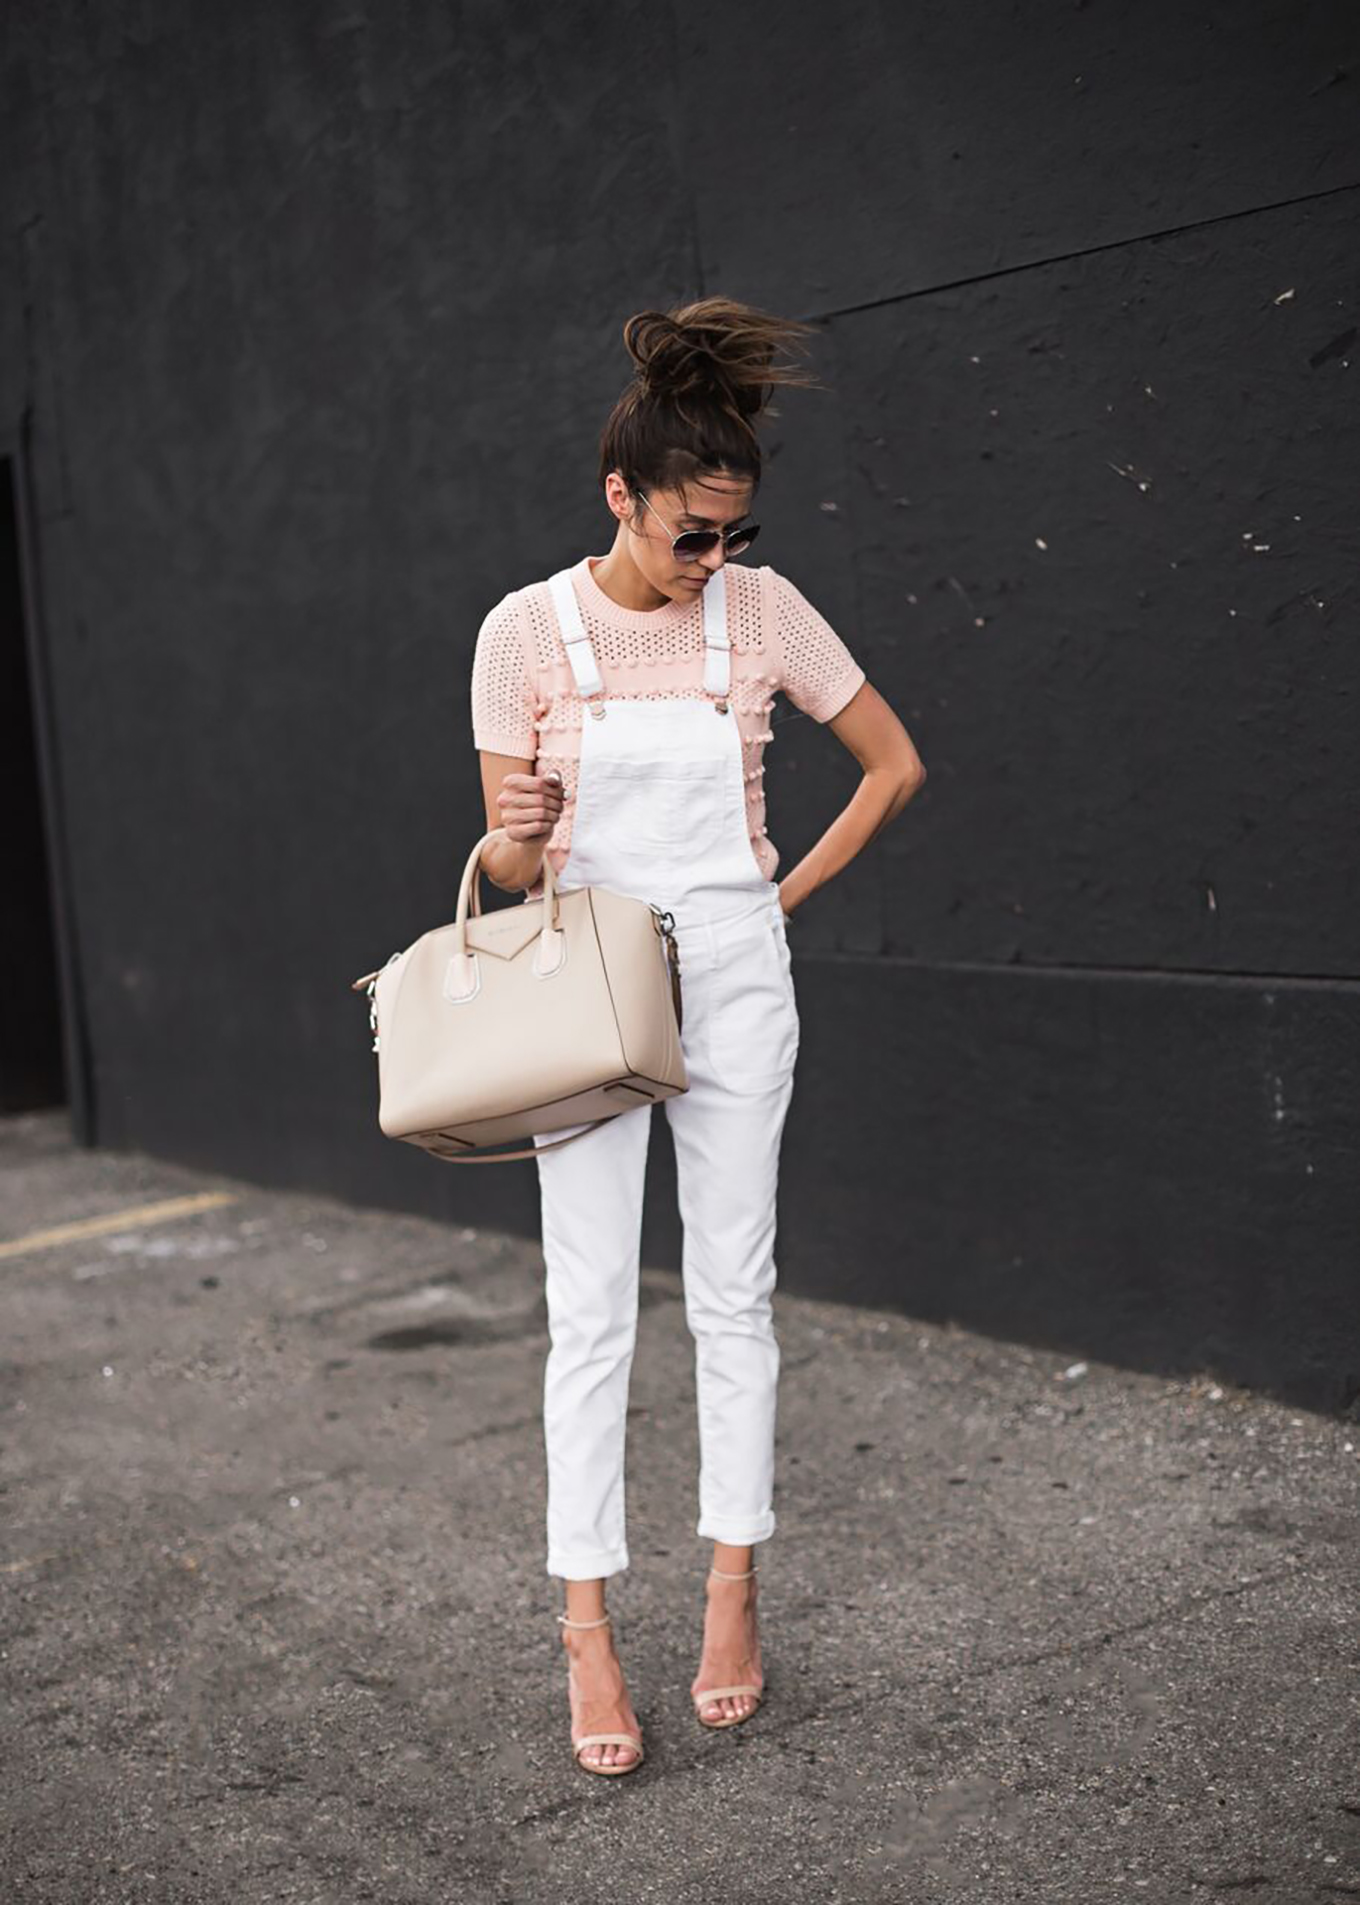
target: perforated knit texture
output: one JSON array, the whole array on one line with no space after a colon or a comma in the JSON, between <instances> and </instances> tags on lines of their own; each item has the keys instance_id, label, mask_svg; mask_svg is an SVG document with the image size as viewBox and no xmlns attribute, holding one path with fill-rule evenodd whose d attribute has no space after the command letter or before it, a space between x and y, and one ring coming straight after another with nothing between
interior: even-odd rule
<instances>
[{"instance_id":1,"label":"perforated knit texture","mask_svg":"<svg viewBox=\"0 0 1360 1905\"><path fill-rule=\"evenodd\" d=\"M731 562L728 625L732 646L731 703L741 736L748 830L760 876L772 879L780 857L768 835L763 784L765 746L774 737L768 724L777 689L809 716L824 723L838 714L865 680L864 672L827 621L789 580L770 567L754 568ZM487 615L477 637L471 680L472 723L476 748L537 762L539 772L555 767L563 777L565 808L547 846L555 871L561 872L570 849L584 709L556 623L548 583L543 580L504 597ZM704 698L702 601L670 603L655 611L631 611L613 602L594 581L589 557L572 569L578 599L607 695L643 699Z\"/></svg>"}]
</instances>

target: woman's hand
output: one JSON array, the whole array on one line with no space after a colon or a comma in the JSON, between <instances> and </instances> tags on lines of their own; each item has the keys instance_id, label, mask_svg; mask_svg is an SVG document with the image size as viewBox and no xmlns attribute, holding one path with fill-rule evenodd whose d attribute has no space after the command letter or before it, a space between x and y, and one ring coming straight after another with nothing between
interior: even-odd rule
<instances>
[{"instance_id":1,"label":"woman's hand","mask_svg":"<svg viewBox=\"0 0 1360 1905\"><path fill-rule=\"evenodd\" d=\"M547 841L560 816L564 799L561 778L556 772L539 776L532 760L481 750L479 754L487 831L503 829L506 837L491 841L482 856L482 869L490 880L505 891L530 891L541 877Z\"/></svg>"},{"instance_id":2,"label":"woman's hand","mask_svg":"<svg viewBox=\"0 0 1360 1905\"><path fill-rule=\"evenodd\" d=\"M517 842L545 841L555 828L561 816L564 796L561 776L555 769L543 775L519 772L506 773L496 796L499 821L511 839Z\"/></svg>"}]
</instances>

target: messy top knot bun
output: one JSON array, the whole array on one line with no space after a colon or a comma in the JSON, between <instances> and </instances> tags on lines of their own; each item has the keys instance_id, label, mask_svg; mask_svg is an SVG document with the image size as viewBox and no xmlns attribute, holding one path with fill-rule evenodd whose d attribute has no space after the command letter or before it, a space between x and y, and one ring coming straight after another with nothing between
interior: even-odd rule
<instances>
[{"instance_id":1,"label":"messy top knot bun","mask_svg":"<svg viewBox=\"0 0 1360 1905\"><path fill-rule=\"evenodd\" d=\"M648 394L681 402L687 397L736 403L742 414L753 415L762 407L773 350L771 342L731 319L740 308L713 298L705 318L693 315L702 308L694 305L682 316L649 310L635 315L624 324L624 342Z\"/></svg>"},{"instance_id":2,"label":"messy top knot bun","mask_svg":"<svg viewBox=\"0 0 1360 1905\"><path fill-rule=\"evenodd\" d=\"M817 380L779 352L812 334L814 328L716 295L669 311L645 310L632 315L623 326L623 341L635 368L635 378L617 402L601 437L601 480L617 468L632 488L676 488L703 470L723 469L759 480L763 458L754 426L761 413L778 415L770 400L776 384L817 385Z\"/></svg>"}]
</instances>

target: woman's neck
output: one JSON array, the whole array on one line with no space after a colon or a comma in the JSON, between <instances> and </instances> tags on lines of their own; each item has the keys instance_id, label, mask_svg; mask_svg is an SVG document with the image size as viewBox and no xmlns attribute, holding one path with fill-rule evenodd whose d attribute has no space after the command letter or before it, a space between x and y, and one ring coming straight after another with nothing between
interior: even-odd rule
<instances>
[{"instance_id":1,"label":"woman's neck","mask_svg":"<svg viewBox=\"0 0 1360 1905\"><path fill-rule=\"evenodd\" d=\"M672 598L658 592L641 573L626 554L616 549L590 566L591 577L602 592L621 607L636 612L647 612L668 606Z\"/></svg>"}]
</instances>

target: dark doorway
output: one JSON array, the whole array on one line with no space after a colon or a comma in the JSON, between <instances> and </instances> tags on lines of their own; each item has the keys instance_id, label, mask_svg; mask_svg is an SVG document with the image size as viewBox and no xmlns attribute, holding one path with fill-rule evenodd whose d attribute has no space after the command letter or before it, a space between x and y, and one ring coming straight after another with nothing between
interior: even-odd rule
<instances>
[{"instance_id":1,"label":"dark doorway","mask_svg":"<svg viewBox=\"0 0 1360 1905\"><path fill-rule=\"evenodd\" d=\"M41 785L21 570L15 466L11 458L0 458L0 799L3 803L3 887L4 973L0 988L0 1114L60 1105L66 1101L62 1045L59 968L53 928L52 891Z\"/></svg>"}]
</instances>

